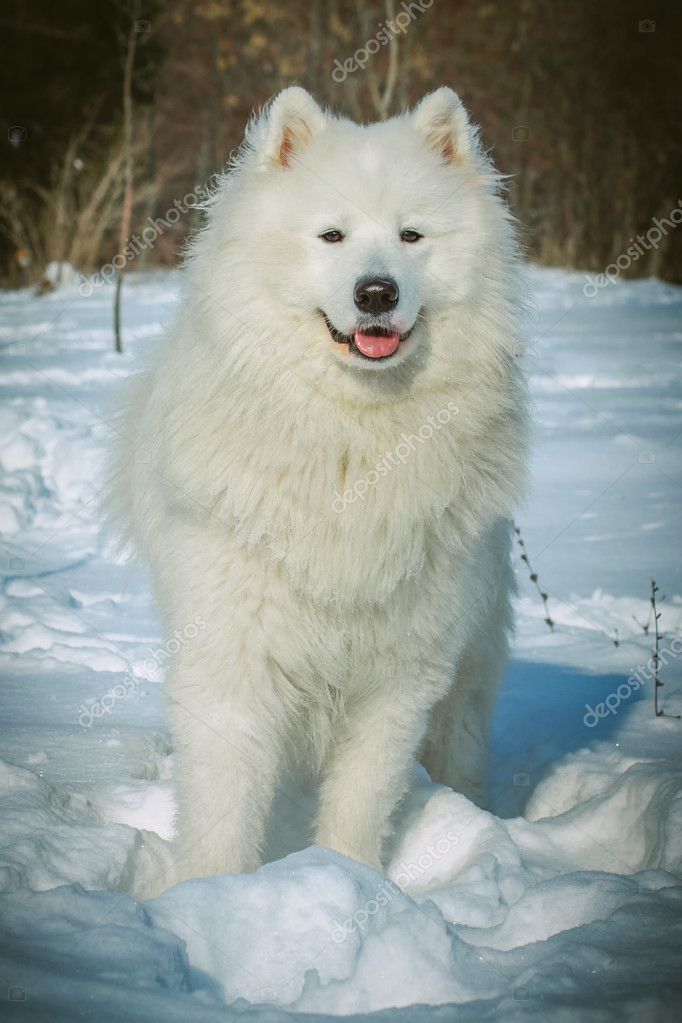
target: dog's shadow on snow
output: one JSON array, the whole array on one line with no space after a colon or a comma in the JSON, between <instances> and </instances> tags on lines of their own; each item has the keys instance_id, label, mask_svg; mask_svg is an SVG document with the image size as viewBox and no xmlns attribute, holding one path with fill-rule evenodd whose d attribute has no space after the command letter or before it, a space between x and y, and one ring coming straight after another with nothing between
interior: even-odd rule
<instances>
[{"instance_id":1,"label":"dog's shadow on snow","mask_svg":"<svg viewBox=\"0 0 682 1023\"><path fill-rule=\"evenodd\" d=\"M262 862L271 862L303 849L312 844L313 822L317 806L317 786L312 782L302 781L292 776L287 775L279 782L268 824Z\"/></svg>"},{"instance_id":2,"label":"dog's shadow on snow","mask_svg":"<svg viewBox=\"0 0 682 1023\"><path fill-rule=\"evenodd\" d=\"M508 665L496 709L492 736L488 779L489 809L499 817L512 817L521 814L533 791L555 763L567 754L601 743L614 744L624 721L637 702L647 697L646 691L631 691L623 674L589 674L572 667L515 660ZM612 711L603 703L608 696ZM616 696L620 685L621 698Z\"/></svg>"}]
</instances>

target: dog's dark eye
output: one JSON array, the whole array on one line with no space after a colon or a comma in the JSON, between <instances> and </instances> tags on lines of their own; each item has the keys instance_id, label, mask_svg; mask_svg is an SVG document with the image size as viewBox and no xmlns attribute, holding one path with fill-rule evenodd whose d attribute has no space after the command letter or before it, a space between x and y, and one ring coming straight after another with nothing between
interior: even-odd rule
<instances>
[{"instance_id":1,"label":"dog's dark eye","mask_svg":"<svg viewBox=\"0 0 682 1023\"><path fill-rule=\"evenodd\" d=\"M318 236L323 240L329 243L337 243L342 241L344 237L343 233L337 229L331 229Z\"/></svg>"},{"instance_id":2,"label":"dog's dark eye","mask_svg":"<svg viewBox=\"0 0 682 1023\"><path fill-rule=\"evenodd\" d=\"M420 233L414 230L410 229L406 229L401 232L400 237L403 242L410 243L415 243L423 237Z\"/></svg>"}]
</instances>

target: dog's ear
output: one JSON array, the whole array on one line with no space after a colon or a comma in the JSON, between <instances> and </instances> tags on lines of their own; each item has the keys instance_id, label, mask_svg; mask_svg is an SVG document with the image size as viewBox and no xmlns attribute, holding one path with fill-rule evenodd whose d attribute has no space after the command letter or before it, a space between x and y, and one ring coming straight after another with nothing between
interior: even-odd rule
<instances>
[{"instance_id":1,"label":"dog's ear","mask_svg":"<svg viewBox=\"0 0 682 1023\"><path fill-rule=\"evenodd\" d=\"M444 86L422 98L412 114L413 123L424 135L428 145L437 151L447 163L455 164L464 163L471 158L476 149L477 143L476 131L470 123L463 105L457 94L450 88Z\"/></svg>"},{"instance_id":2,"label":"dog's ear","mask_svg":"<svg viewBox=\"0 0 682 1023\"><path fill-rule=\"evenodd\" d=\"M278 94L257 124L258 136L253 141L263 167L289 168L297 156L311 140L313 136L325 126L326 120L324 113L309 93L301 87L289 87Z\"/></svg>"}]
</instances>

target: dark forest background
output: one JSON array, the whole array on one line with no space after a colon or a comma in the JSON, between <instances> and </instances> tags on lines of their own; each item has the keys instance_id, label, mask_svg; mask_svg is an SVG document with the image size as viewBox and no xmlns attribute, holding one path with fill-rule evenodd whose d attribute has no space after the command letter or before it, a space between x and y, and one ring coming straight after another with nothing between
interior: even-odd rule
<instances>
[{"instance_id":1,"label":"dark forest background","mask_svg":"<svg viewBox=\"0 0 682 1023\"><path fill-rule=\"evenodd\" d=\"M209 178L239 145L249 113L285 85L297 83L309 88L321 101L357 119L380 119L413 103L425 92L447 82L460 93L501 171L511 175L510 195L530 255L541 263L600 271L682 199L682 134L680 130L682 4L644 0L434 0L422 10L408 0L289 0L125 0L103 4L73 0L58 3L4 0L0 14L1 131L0 208L0 275L6 285L37 281L49 261L68 260L79 270L92 271L119 251L126 164L124 121L124 67L134 33L131 95L133 172L131 234ZM627 271L682 282L682 230L672 229ZM200 214L189 210L136 259L135 266L173 265ZM405 9L413 13L407 29L341 82L331 74Z\"/></svg>"}]
</instances>

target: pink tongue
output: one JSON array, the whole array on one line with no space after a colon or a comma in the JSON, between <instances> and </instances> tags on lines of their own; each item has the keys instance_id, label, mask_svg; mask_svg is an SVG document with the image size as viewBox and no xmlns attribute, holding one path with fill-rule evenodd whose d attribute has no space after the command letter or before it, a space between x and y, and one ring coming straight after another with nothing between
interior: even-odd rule
<instances>
[{"instance_id":1,"label":"pink tongue","mask_svg":"<svg viewBox=\"0 0 682 1023\"><path fill-rule=\"evenodd\" d=\"M387 336L378 336L356 331L354 335L355 345L362 354L370 358L382 358L393 354L398 348L400 337L398 331L394 332Z\"/></svg>"}]
</instances>

